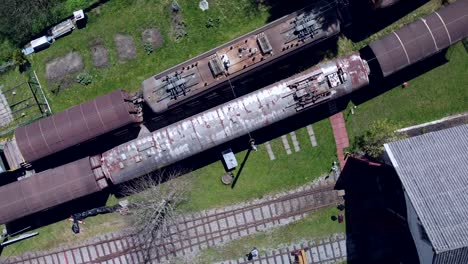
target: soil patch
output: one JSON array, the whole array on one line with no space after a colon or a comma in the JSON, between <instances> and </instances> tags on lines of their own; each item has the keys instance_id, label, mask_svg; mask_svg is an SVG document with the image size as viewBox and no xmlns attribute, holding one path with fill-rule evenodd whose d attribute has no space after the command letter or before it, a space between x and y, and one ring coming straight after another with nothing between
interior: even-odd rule
<instances>
[{"instance_id":1,"label":"soil patch","mask_svg":"<svg viewBox=\"0 0 468 264\"><path fill-rule=\"evenodd\" d=\"M67 75L77 72L83 69L84 65L83 60L79 53L75 52L71 52L66 55L62 57L57 58L51 61L46 64L46 76L48 80L58 80L62 79Z\"/></svg>"},{"instance_id":2,"label":"soil patch","mask_svg":"<svg viewBox=\"0 0 468 264\"><path fill-rule=\"evenodd\" d=\"M163 38L159 30L158 29L150 28L152 29L147 29L142 32L142 42L145 43L150 43L154 49L160 48L163 44L164 39Z\"/></svg>"},{"instance_id":3,"label":"soil patch","mask_svg":"<svg viewBox=\"0 0 468 264\"><path fill-rule=\"evenodd\" d=\"M117 34L114 38L115 44L117 49L118 55L121 60L127 60L134 59L136 56L136 51L135 46L133 40L133 39L130 35Z\"/></svg>"},{"instance_id":4,"label":"soil patch","mask_svg":"<svg viewBox=\"0 0 468 264\"><path fill-rule=\"evenodd\" d=\"M97 45L91 46L91 50L92 56L93 65L98 68L106 67L109 65L109 61L108 52L106 48L102 45L98 44Z\"/></svg>"}]
</instances>

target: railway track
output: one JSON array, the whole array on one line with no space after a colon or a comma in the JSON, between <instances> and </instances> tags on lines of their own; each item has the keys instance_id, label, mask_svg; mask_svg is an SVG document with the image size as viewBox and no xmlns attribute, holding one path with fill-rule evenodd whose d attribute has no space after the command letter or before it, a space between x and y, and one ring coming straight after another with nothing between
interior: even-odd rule
<instances>
[{"instance_id":1,"label":"railway track","mask_svg":"<svg viewBox=\"0 0 468 264\"><path fill-rule=\"evenodd\" d=\"M161 262L176 257L181 257L211 246L220 244L228 241L300 219L310 212L325 207L338 204L341 200L333 189L333 184L323 186L310 186L301 191L290 193L263 201L255 202L240 208L226 208L219 210L206 211L181 217L171 226L169 235L149 247L144 242L144 235L130 234L111 235L99 241L95 241L86 245L64 249L58 251L35 255L24 255L20 257L9 259L7 263L65 263L69 264L76 263L142 263L146 260L153 262Z\"/></svg>"},{"instance_id":2,"label":"railway track","mask_svg":"<svg viewBox=\"0 0 468 264\"><path fill-rule=\"evenodd\" d=\"M305 253L308 263L314 263L326 264L339 263L345 261L347 258L347 246L345 234L338 234L322 240L307 241L279 249L273 250L259 255L258 258L254 259L255 263L277 264L284 263L293 263L293 258L291 255L292 252L303 249ZM214 264L234 264L253 263L245 258L238 258L240 259L235 259L218 262Z\"/></svg>"}]
</instances>

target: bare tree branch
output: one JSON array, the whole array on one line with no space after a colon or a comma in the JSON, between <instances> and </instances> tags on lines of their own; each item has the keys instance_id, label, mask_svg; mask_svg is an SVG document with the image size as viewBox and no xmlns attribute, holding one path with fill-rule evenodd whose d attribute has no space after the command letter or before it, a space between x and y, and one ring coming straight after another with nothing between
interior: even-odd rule
<instances>
[{"instance_id":1,"label":"bare tree branch","mask_svg":"<svg viewBox=\"0 0 468 264\"><path fill-rule=\"evenodd\" d=\"M176 237L180 236L177 232L176 224L177 226L178 206L186 200L186 195L189 189L189 183L180 179L173 180L182 174L179 172L163 172L156 176L147 175L131 183L124 186L123 190L126 195L132 195L130 208L131 216L128 218L131 226L135 227L137 233L138 247L144 254L145 263L149 263L159 256L171 254L176 249L173 242Z\"/></svg>"}]
</instances>

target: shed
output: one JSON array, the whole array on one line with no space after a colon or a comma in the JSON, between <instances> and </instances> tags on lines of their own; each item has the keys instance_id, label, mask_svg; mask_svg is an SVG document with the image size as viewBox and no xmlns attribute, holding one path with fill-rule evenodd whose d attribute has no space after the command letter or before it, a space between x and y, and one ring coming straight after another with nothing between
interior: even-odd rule
<instances>
[{"instance_id":1,"label":"shed","mask_svg":"<svg viewBox=\"0 0 468 264\"><path fill-rule=\"evenodd\" d=\"M468 263L468 143L468 123L451 128L429 133L384 145L386 153L404 187L407 207L407 219L409 228L411 232L419 255L420 263L424 264L429 263Z\"/></svg>"}]
</instances>

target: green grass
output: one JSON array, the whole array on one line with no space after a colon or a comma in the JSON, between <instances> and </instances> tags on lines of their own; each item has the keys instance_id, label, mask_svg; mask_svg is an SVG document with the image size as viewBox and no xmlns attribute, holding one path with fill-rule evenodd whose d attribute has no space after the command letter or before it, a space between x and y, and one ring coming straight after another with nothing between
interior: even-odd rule
<instances>
[{"instance_id":1,"label":"green grass","mask_svg":"<svg viewBox=\"0 0 468 264\"><path fill-rule=\"evenodd\" d=\"M39 232L38 236L19 242L9 246L5 247L2 253L2 257L15 256L26 252L53 249L65 244L72 245L87 239L94 238L97 234L101 234L118 230L125 227L125 222L122 216L117 213L111 213L113 214L100 215L86 219L84 224L80 224L81 233L74 235L71 229L72 222L67 219L56 223L27 232Z\"/></svg>"},{"instance_id":2,"label":"green grass","mask_svg":"<svg viewBox=\"0 0 468 264\"><path fill-rule=\"evenodd\" d=\"M171 34L171 12L169 8L170 0L163 0L158 2L150 1L138 1L132 2L121 0L114 0L103 5L93 12L89 13L89 22L85 29L77 30L70 35L58 40L50 48L32 56L32 63L47 91L48 96L54 112L61 111L69 107L119 88L134 91L139 89L142 81L161 71L261 26L266 23L268 16L267 10L255 12L250 0L228 1L215 0L210 2L210 9L204 12L198 8L198 1L180 0L181 14L187 26L188 35L179 42L175 42ZM72 51L80 52L85 65L83 72L89 72L93 77L93 84L86 86L82 86L76 83L61 91L57 97L49 91L56 88L56 84L45 81L46 62L64 55ZM114 36L119 33L127 34L133 37L137 52L137 58L125 62L119 61L114 41ZM159 28L164 38L164 45L147 56L141 38L141 33L148 28ZM90 46L99 40L109 51L110 67L102 69L93 67ZM211 28L205 26L209 18L220 18L219 26ZM74 80L79 73L69 76Z\"/></svg>"},{"instance_id":3,"label":"green grass","mask_svg":"<svg viewBox=\"0 0 468 264\"><path fill-rule=\"evenodd\" d=\"M336 155L333 135L330 122L326 119L313 124L318 146L312 148L306 129L302 128L295 132L301 148L300 152L294 152L292 142L288 135L289 143L293 153L287 156L280 137L270 141L276 159L271 161L264 145L260 145L257 152L252 152L234 189L222 184L220 179L225 170L219 161L195 171L187 177L181 177L176 180L189 180L193 188L189 194L189 203L184 205L183 210L195 211L222 206L256 198L260 198L269 193L293 188L301 185L329 172L330 166ZM245 155L245 151L235 155L240 165Z\"/></svg>"},{"instance_id":4,"label":"green grass","mask_svg":"<svg viewBox=\"0 0 468 264\"><path fill-rule=\"evenodd\" d=\"M330 236L332 234L341 233L345 233L345 223L339 223L330 219L331 215L336 215L339 211L334 207L327 207L311 213L303 219L279 228L242 238L217 247L212 247L202 251L195 263L211 263L218 261L241 258L254 247L258 248L260 254L264 254L268 251L285 247L303 240L315 240Z\"/></svg>"},{"instance_id":5,"label":"green grass","mask_svg":"<svg viewBox=\"0 0 468 264\"><path fill-rule=\"evenodd\" d=\"M435 120L453 114L463 112L468 110L468 54L460 42L449 49L446 55L449 62L411 80L408 80L409 84L407 88L396 87L389 91L358 106L354 115L350 115L346 122L349 136L353 140L357 136L362 134L373 121L386 118L398 122L402 127L414 125Z\"/></svg>"},{"instance_id":6,"label":"green grass","mask_svg":"<svg viewBox=\"0 0 468 264\"><path fill-rule=\"evenodd\" d=\"M0 86L4 85L1 89L3 94L11 109L13 120L8 124L0 128L0 135L3 136L5 132L11 132L19 125L31 122L43 116L42 112L37 105L33 96L33 94L28 84L29 80L28 73L26 72L21 75L17 69L13 69L4 73L0 73ZM44 101L41 93L37 90L36 95L40 104ZM36 86L32 86L32 90L36 90Z\"/></svg>"}]
</instances>

